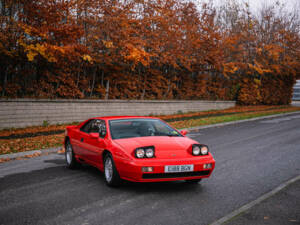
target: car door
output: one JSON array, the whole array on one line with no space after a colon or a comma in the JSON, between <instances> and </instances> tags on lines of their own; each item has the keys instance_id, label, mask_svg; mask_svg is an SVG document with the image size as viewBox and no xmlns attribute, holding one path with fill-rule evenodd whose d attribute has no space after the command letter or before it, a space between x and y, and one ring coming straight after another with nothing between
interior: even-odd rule
<instances>
[{"instance_id":1,"label":"car door","mask_svg":"<svg viewBox=\"0 0 300 225\"><path fill-rule=\"evenodd\" d=\"M104 139L106 135L106 130L105 121L97 119L95 119L91 124L89 128L88 134L85 138L83 142L84 149L86 157L86 158L89 162L95 166L99 167L102 163L102 152L104 151L106 144L105 146L105 141ZM92 135L90 134L99 134L99 136Z\"/></svg>"},{"instance_id":2,"label":"car door","mask_svg":"<svg viewBox=\"0 0 300 225\"><path fill-rule=\"evenodd\" d=\"M88 153L89 153L86 148L86 141L89 137L89 132L92 125L94 121L94 119L92 119L88 121L77 131L79 132L75 135L76 143L77 153L80 157L81 159L86 160L88 159Z\"/></svg>"}]
</instances>

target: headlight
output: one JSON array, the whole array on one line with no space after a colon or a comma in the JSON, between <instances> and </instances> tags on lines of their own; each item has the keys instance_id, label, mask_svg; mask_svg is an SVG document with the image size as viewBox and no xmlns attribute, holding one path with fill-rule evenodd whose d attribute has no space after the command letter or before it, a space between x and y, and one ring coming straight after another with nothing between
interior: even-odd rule
<instances>
[{"instance_id":1,"label":"headlight","mask_svg":"<svg viewBox=\"0 0 300 225\"><path fill-rule=\"evenodd\" d=\"M198 145L194 145L193 148L193 155L199 155L201 151L200 147Z\"/></svg>"},{"instance_id":2,"label":"headlight","mask_svg":"<svg viewBox=\"0 0 300 225\"><path fill-rule=\"evenodd\" d=\"M196 156L203 155L208 155L208 153L209 151L207 146L205 145L198 144L194 144L192 147L192 154Z\"/></svg>"},{"instance_id":3,"label":"headlight","mask_svg":"<svg viewBox=\"0 0 300 225\"><path fill-rule=\"evenodd\" d=\"M135 154L137 158L144 158L145 154L145 152L143 148L138 148L140 149L136 149Z\"/></svg>"},{"instance_id":4,"label":"headlight","mask_svg":"<svg viewBox=\"0 0 300 225\"><path fill-rule=\"evenodd\" d=\"M207 155L208 153L208 147L206 146L202 146L201 149L201 154L203 155Z\"/></svg>"},{"instance_id":5,"label":"headlight","mask_svg":"<svg viewBox=\"0 0 300 225\"><path fill-rule=\"evenodd\" d=\"M135 149L134 153L136 158L154 158L155 156L154 146L150 146L146 147L142 147Z\"/></svg>"},{"instance_id":6,"label":"headlight","mask_svg":"<svg viewBox=\"0 0 300 225\"><path fill-rule=\"evenodd\" d=\"M152 158L154 155L154 150L151 148L147 148L145 151L146 157L148 158Z\"/></svg>"}]
</instances>

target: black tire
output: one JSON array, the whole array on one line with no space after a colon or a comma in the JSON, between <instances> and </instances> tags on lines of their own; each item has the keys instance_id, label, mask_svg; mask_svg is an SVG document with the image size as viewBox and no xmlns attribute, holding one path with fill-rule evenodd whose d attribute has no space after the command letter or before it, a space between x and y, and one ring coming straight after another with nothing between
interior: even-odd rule
<instances>
[{"instance_id":1,"label":"black tire","mask_svg":"<svg viewBox=\"0 0 300 225\"><path fill-rule=\"evenodd\" d=\"M122 181L116 168L112 155L109 153L107 153L104 158L103 164L104 168L104 177L107 185L111 187L116 187L120 185Z\"/></svg>"},{"instance_id":2,"label":"black tire","mask_svg":"<svg viewBox=\"0 0 300 225\"><path fill-rule=\"evenodd\" d=\"M71 169L75 169L79 167L80 165L80 163L76 160L74 152L71 144L69 140L66 141L65 150L65 158L67 166L67 168Z\"/></svg>"},{"instance_id":3,"label":"black tire","mask_svg":"<svg viewBox=\"0 0 300 225\"><path fill-rule=\"evenodd\" d=\"M192 184L196 184L200 182L201 182L202 179L195 179L191 180L186 180L186 182Z\"/></svg>"}]
</instances>

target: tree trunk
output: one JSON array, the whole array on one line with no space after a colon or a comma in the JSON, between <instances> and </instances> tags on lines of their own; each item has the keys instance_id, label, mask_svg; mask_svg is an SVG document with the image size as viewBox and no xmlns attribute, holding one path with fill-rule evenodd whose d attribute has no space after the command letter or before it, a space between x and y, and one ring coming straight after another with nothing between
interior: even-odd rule
<instances>
[{"instance_id":1,"label":"tree trunk","mask_svg":"<svg viewBox=\"0 0 300 225\"><path fill-rule=\"evenodd\" d=\"M141 98L139 99L144 100L146 85L146 80L147 76L146 78L146 73L144 73L143 80L143 88L141 96ZM140 67L138 71L139 71L139 77L141 75L140 72Z\"/></svg>"},{"instance_id":2,"label":"tree trunk","mask_svg":"<svg viewBox=\"0 0 300 225\"><path fill-rule=\"evenodd\" d=\"M92 84L90 95L90 97L92 97L95 84L96 72L97 71L96 68L94 70Z\"/></svg>"},{"instance_id":3,"label":"tree trunk","mask_svg":"<svg viewBox=\"0 0 300 225\"><path fill-rule=\"evenodd\" d=\"M78 64L77 77L76 86L78 89L80 77L81 67L81 63Z\"/></svg>"},{"instance_id":4,"label":"tree trunk","mask_svg":"<svg viewBox=\"0 0 300 225\"><path fill-rule=\"evenodd\" d=\"M77 73L77 79L76 86L78 89L79 83L80 73L80 69Z\"/></svg>"},{"instance_id":5,"label":"tree trunk","mask_svg":"<svg viewBox=\"0 0 300 225\"><path fill-rule=\"evenodd\" d=\"M7 76L7 69L6 67L5 72L3 84L2 91L2 97L6 96L5 95L5 92L7 80L8 79Z\"/></svg>"},{"instance_id":6,"label":"tree trunk","mask_svg":"<svg viewBox=\"0 0 300 225\"><path fill-rule=\"evenodd\" d=\"M107 100L109 96L109 79L106 84L106 89L105 96L105 100Z\"/></svg>"},{"instance_id":7,"label":"tree trunk","mask_svg":"<svg viewBox=\"0 0 300 225\"><path fill-rule=\"evenodd\" d=\"M140 99L143 100L144 100L145 92L145 84L144 82L144 86L142 94Z\"/></svg>"},{"instance_id":8,"label":"tree trunk","mask_svg":"<svg viewBox=\"0 0 300 225\"><path fill-rule=\"evenodd\" d=\"M166 92L165 93L163 98L166 99L171 88L171 82L169 78L168 81L168 88Z\"/></svg>"},{"instance_id":9,"label":"tree trunk","mask_svg":"<svg viewBox=\"0 0 300 225\"><path fill-rule=\"evenodd\" d=\"M103 88L104 84L104 71L102 69L101 76L101 85Z\"/></svg>"}]
</instances>

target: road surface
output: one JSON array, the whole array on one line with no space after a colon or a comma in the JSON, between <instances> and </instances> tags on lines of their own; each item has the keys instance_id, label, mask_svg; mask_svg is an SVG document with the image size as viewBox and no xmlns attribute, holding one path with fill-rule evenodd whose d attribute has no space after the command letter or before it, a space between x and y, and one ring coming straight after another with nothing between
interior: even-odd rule
<instances>
[{"instance_id":1,"label":"road surface","mask_svg":"<svg viewBox=\"0 0 300 225\"><path fill-rule=\"evenodd\" d=\"M123 186L117 189L113 189L106 186L102 175L98 170L86 165L79 170L68 170L65 166L63 155L53 154L26 160L18 160L0 164L0 224L67 224L74 225L78 224L125 225L187 225L198 225L211 223L238 208L252 201L286 181L300 174L300 113L293 115L242 123L219 127L204 129L197 133L191 133L190 137L208 145L216 160L216 168L210 179L203 180L200 184L193 185L182 182L175 182L142 184L126 182Z\"/></svg>"}]
</instances>

